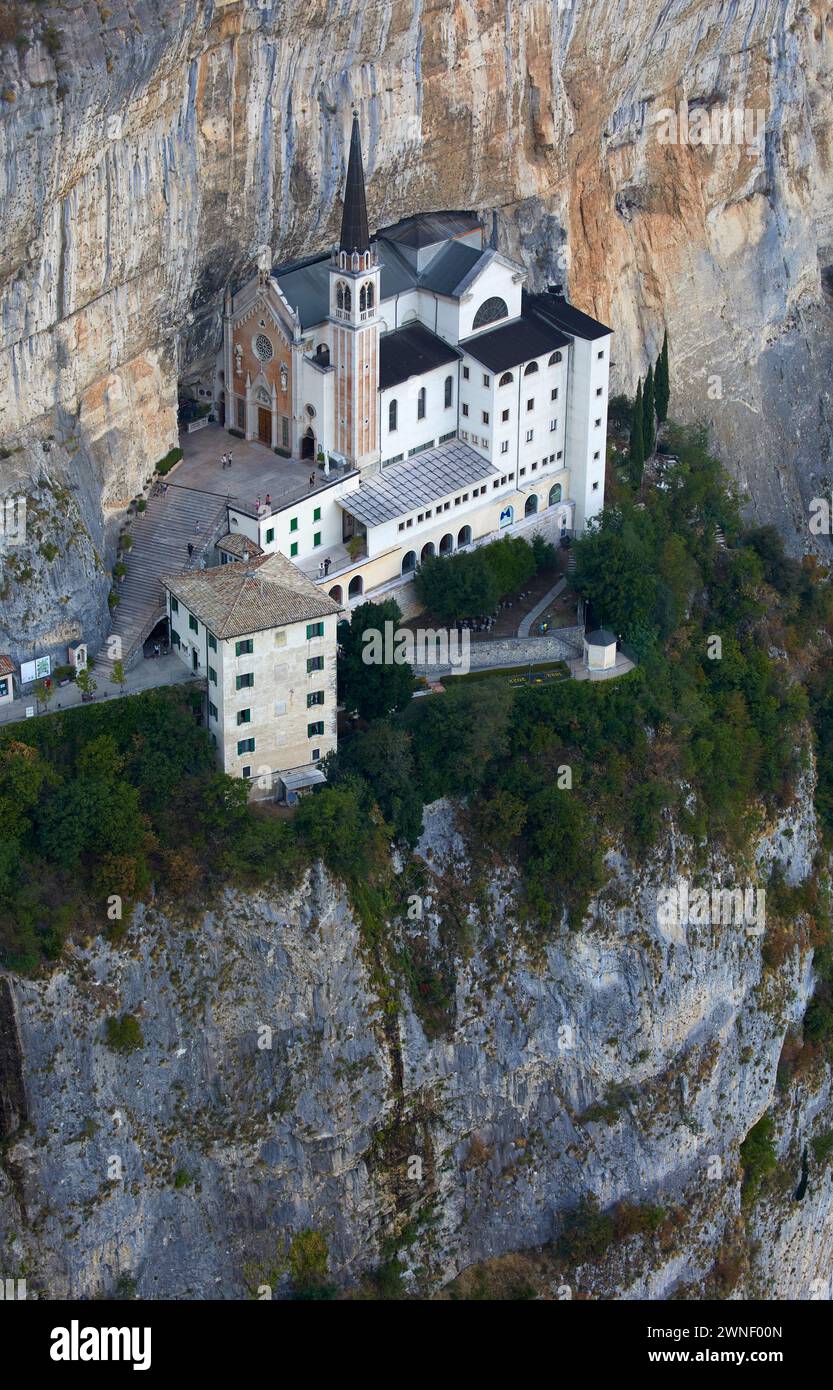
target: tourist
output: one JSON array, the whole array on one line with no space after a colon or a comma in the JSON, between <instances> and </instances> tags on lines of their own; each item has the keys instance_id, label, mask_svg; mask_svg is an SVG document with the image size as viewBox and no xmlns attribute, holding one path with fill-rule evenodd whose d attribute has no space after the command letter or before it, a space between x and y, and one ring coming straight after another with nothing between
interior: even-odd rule
<instances>
[{"instance_id":1,"label":"tourist","mask_svg":"<svg viewBox=\"0 0 833 1390\"><path fill-rule=\"evenodd\" d=\"M266 508L271 509L271 494L267 493L265 497L265 502L264 504Z\"/></svg>"},{"instance_id":2,"label":"tourist","mask_svg":"<svg viewBox=\"0 0 833 1390\"><path fill-rule=\"evenodd\" d=\"M325 577L328 575L331 562L330 558L328 557L323 561L324 567L324 573Z\"/></svg>"},{"instance_id":3,"label":"tourist","mask_svg":"<svg viewBox=\"0 0 833 1390\"><path fill-rule=\"evenodd\" d=\"M226 467L227 459L227 455L224 453L221 457L221 468L224 470Z\"/></svg>"},{"instance_id":4,"label":"tourist","mask_svg":"<svg viewBox=\"0 0 833 1390\"><path fill-rule=\"evenodd\" d=\"M189 558L193 557L194 549L194 545L189 541L187 544L187 550Z\"/></svg>"},{"instance_id":5,"label":"tourist","mask_svg":"<svg viewBox=\"0 0 833 1390\"><path fill-rule=\"evenodd\" d=\"M227 455L227 468L231 469L233 461L233 455L230 450Z\"/></svg>"},{"instance_id":6,"label":"tourist","mask_svg":"<svg viewBox=\"0 0 833 1390\"><path fill-rule=\"evenodd\" d=\"M258 514L260 513L261 501L259 494L255 500L255 505L256 513Z\"/></svg>"},{"instance_id":7,"label":"tourist","mask_svg":"<svg viewBox=\"0 0 833 1390\"><path fill-rule=\"evenodd\" d=\"M311 488L315 486L315 475L314 471L309 474L309 485Z\"/></svg>"}]
</instances>

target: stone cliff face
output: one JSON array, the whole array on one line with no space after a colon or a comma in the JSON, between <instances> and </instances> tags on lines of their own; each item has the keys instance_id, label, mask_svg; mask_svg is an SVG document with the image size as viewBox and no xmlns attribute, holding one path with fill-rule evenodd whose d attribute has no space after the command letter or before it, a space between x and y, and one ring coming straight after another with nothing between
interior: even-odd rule
<instances>
[{"instance_id":1,"label":"stone cliff face","mask_svg":"<svg viewBox=\"0 0 833 1390\"><path fill-rule=\"evenodd\" d=\"M393 990L391 977L373 966L343 890L317 869L292 893L227 894L213 910L189 922L142 910L122 947L90 942L45 982L10 980L0 1008L14 1011L19 1042L0 1053L0 1092L8 1137L0 1164L0 1252L7 1275L27 1274L32 1291L55 1298L113 1292L121 1279L146 1297L240 1297L264 1284L282 1293L281 1259L292 1233L311 1227L326 1235L333 1277L348 1288L396 1249L411 1291L430 1294L471 1264L551 1241L580 1197L656 1203L675 1216L662 1236L631 1235L599 1262L560 1271L551 1288L597 1297L697 1296L719 1271L723 1297L829 1298L833 1236L833 1169L811 1158L802 1192L802 1162L813 1137L830 1129L830 1076L825 1068L779 1090L775 1073L788 1026L801 1020L813 984L811 951L798 940L775 968L762 956L762 940L738 926L669 928L657 925L657 890L684 871L685 845L670 835L662 855L641 872L611 854L609 882L583 929L536 941L519 923L514 879L508 870L474 886L449 805L438 802L425 816L420 916L391 925L409 985ZM816 846L812 814L804 799L757 844L758 869L713 863L715 882L762 880L777 859L790 883L806 878ZM738 1145L769 1107L775 1119L781 1182L742 1215ZM104 1045L104 1019L125 1009L139 1016L145 1045L125 1058Z\"/></svg>"},{"instance_id":2,"label":"stone cliff face","mask_svg":"<svg viewBox=\"0 0 833 1390\"><path fill-rule=\"evenodd\" d=\"M263 243L280 258L322 249L335 235L350 107L362 112L372 222L382 225L419 209L477 208L501 247L527 263L533 285L565 282L574 300L615 328L614 387L632 388L669 327L676 415L708 419L749 496L753 513L785 523L797 548L807 544L807 501L831 488L831 267L833 263L833 181L831 177L831 14L822 4L621 3L538 0L346 0L215 0L122 0L30 6L3 0L0 12L0 438L35 485L46 441L57 481L79 488L90 548L111 559L113 521L175 439L176 381L201 371L217 342L222 287L251 269ZM660 142L658 116L687 102L692 111L748 113L752 140L718 146ZM89 628L92 606L71 595L95 564L62 551L51 585L70 595L69 616ZM28 629L45 644L55 611L35 603ZM17 647L14 621L6 622L5 646ZM101 622L103 584L92 590Z\"/></svg>"}]
</instances>

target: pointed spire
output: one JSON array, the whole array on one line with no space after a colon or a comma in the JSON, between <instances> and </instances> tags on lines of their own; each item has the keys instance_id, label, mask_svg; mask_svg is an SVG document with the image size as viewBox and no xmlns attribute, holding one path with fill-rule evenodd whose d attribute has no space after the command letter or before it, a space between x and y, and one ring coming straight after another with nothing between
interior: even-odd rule
<instances>
[{"instance_id":1,"label":"pointed spire","mask_svg":"<svg viewBox=\"0 0 833 1390\"><path fill-rule=\"evenodd\" d=\"M340 249L348 253L355 251L363 253L370 249L364 178L358 115L354 109L346 183L345 187L340 244Z\"/></svg>"}]
</instances>

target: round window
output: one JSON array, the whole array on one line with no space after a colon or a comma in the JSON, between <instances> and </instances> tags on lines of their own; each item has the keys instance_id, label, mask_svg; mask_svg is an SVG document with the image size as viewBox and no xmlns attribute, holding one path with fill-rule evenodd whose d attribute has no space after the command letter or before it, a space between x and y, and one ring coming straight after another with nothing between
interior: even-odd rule
<instances>
[{"instance_id":1,"label":"round window","mask_svg":"<svg viewBox=\"0 0 833 1390\"><path fill-rule=\"evenodd\" d=\"M268 362L273 357L273 350L271 342L265 334L258 334L254 344L256 353L259 359L264 362Z\"/></svg>"}]
</instances>

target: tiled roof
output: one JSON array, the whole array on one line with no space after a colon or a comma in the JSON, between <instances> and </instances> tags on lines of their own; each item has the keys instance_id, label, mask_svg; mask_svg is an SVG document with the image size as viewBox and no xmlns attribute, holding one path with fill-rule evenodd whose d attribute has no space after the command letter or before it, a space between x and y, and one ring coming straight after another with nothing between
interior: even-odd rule
<instances>
[{"instance_id":1,"label":"tiled roof","mask_svg":"<svg viewBox=\"0 0 833 1390\"><path fill-rule=\"evenodd\" d=\"M256 557L264 553L259 544L240 532L229 532L217 542L217 547L241 559L245 551L251 557Z\"/></svg>"},{"instance_id":2,"label":"tiled roof","mask_svg":"<svg viewBox=\"0 0 833 1390\"><path fill-rule=\"evenodd\" d=\"M355 491L337 500L343 509L367 526L372 527L409 513L415 509L437 501L462 488L499 477L499 471L467 445L455 439L406 460L388 466L365 482Z\"/></svg>"},{"instance_id":3,"label":"tiled roof","mask_svg":"<svg viewBox=\"0 0 833 1390\"><path fill-rule=\"evenodd\" d=\"M382 335L379 340L379 389L385 390L406 380L411 376L420 375L435 368L459 360L460 353L421 323L413 322L404 327Z\"/></svg>"},{"instance_id":4,"label":"tiled roof","mask_svg":"<svg viewBox=\"0 0 833 1390\"><path fill-rule=\"evenodd\" d=\"M162 577L164 586L219 639L239 637L262 630L323 617L339 611L339 605L278 551L252 559L247 564L232 563L196 572Z\"/></svg>"},{"instance_id":5,"label":"tiled roof","mask_svg":"<svg viewBox=\"0 0 833 1390\"><path fill-rule=\"evenodd\" d=\"M0 655L0 677L14 674L15 666L9 655Z\"/></svg>"}]
</instances>

